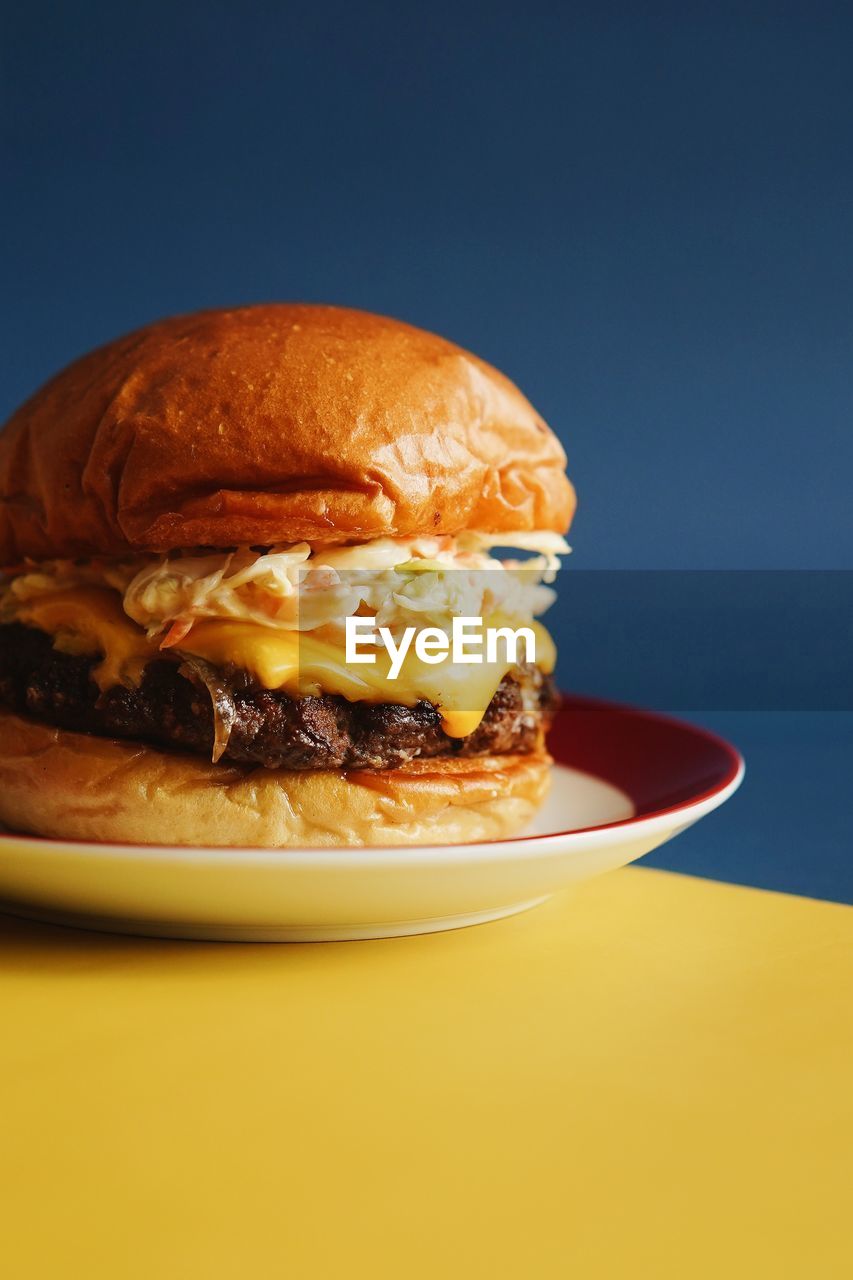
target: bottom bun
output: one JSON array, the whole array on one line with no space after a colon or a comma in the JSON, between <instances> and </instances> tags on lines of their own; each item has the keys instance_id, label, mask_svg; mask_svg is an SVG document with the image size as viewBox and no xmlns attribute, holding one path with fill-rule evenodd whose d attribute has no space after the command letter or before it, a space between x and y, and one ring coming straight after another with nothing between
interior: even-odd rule
<instances>
[{"instance_id":1,"label":"bottom bun","mask_svg":"<svg viewBox=\"0 0 853 1280\"><path fill-rule=\"evenodd\" d=\"M551 759L544 753L416 760L398 769L383 771L290 771L217 764L144 745L61 730L6 712L0 712L0 821L10 829L49 837L103 842L240 847L337 846L445 844L492 840L517 834L532 817L548 790Z\"/></svg>"}]
</instances>

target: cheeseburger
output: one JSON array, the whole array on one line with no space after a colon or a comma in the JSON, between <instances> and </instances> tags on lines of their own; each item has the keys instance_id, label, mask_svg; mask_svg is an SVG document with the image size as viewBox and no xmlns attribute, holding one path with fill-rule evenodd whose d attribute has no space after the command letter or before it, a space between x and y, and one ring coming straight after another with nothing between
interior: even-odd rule
<instances>
[{"instance_id":1,"label":"cheeseburger","mask_svg":"<svg viewBox=\"0 0 853 1280\"><path fill-rule=\"evenodd\" d=\"M17 831L84 840L223 846L350 845L463 842L512 836L529 820L545 794L550 769L544 736L555 704L553 643L540 623L575 504L560 443L516 387L496 370L448 341L391 319L322 305L262 305L166 319L107 345L64 369L13 415L0 438L0 822ZM480 663L434 639L473 619L535 637L535 653L490 650ZM433 647L403 643L430 628ZM386 649L362 643L372 630L387 641Z\"/></svg>"}]
</instances>

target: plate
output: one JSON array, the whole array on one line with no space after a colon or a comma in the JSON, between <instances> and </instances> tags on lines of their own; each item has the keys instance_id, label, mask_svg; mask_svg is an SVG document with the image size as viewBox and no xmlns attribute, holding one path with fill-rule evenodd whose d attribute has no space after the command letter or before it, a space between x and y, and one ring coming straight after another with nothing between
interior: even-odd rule
<instances>
[{"instance_id":1,"label":"plate","mask_svg":"<svg viewBox=\"0 0 853 1280\"><path fill-rule=\"evenodd\" d=\"M489 921L528 909L573 884L643 856L721 805L738 787L745 768L736 749L709 732L658 714L576 696L566 696L548 740L556 762L551 794L530 830L512 839L466 845L352 849L236 849L100 844L0 833L0 910L65 925L150 936L239 941L314 941L388 937L450 929Z\"/></svg>"}]
</instances>

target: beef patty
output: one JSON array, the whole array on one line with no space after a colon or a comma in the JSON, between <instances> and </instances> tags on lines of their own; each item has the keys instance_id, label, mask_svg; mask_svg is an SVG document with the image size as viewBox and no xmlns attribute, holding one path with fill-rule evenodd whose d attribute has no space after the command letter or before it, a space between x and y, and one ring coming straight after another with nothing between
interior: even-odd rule
<instances>
[{"instance_id":1,"label":"beef patty","mask_svg":"<svg viewBox=\"0 0 853 1280\"><path fill-rule=\"evenodd\" d=\"M217 671L196 660L158 659L146 666L139 688L116 686L101 694L91 674L99 659L67 655L55 650L48 634L16 624L0 626L0 704L65 729L177 747L211 757L218 725L221 758L236 762L289 769L394 768L415 757L525 753L538 749L558 700L552 679L535 666L525 665L502 681L476 731L463 738L451 738L442 730L439 712L426 700L409 707L391 703L351 702L333 695L298 697L257 687L244 671Z\"/></svg>"}]
</instances>

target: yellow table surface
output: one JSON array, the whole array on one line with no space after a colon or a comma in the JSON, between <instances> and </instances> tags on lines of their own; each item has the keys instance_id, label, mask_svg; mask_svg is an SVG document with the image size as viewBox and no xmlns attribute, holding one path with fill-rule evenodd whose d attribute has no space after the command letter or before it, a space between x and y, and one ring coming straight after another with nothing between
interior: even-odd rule
<instances>
[{"instance_id":1,"label":"yellow table surface","mask_svg":"<svg viewBox=\"0 0 853 1280\"><path fill-rule=\"evenodd\" d=\"M159 942L88 934L0 919L1 1267L10 1280L22 1277L492 1276L828 1278L851 1275L853 912L850 908L629 868L519 917L454 933L394 941L292 946Z\"/></svg>"}]
</instances>

